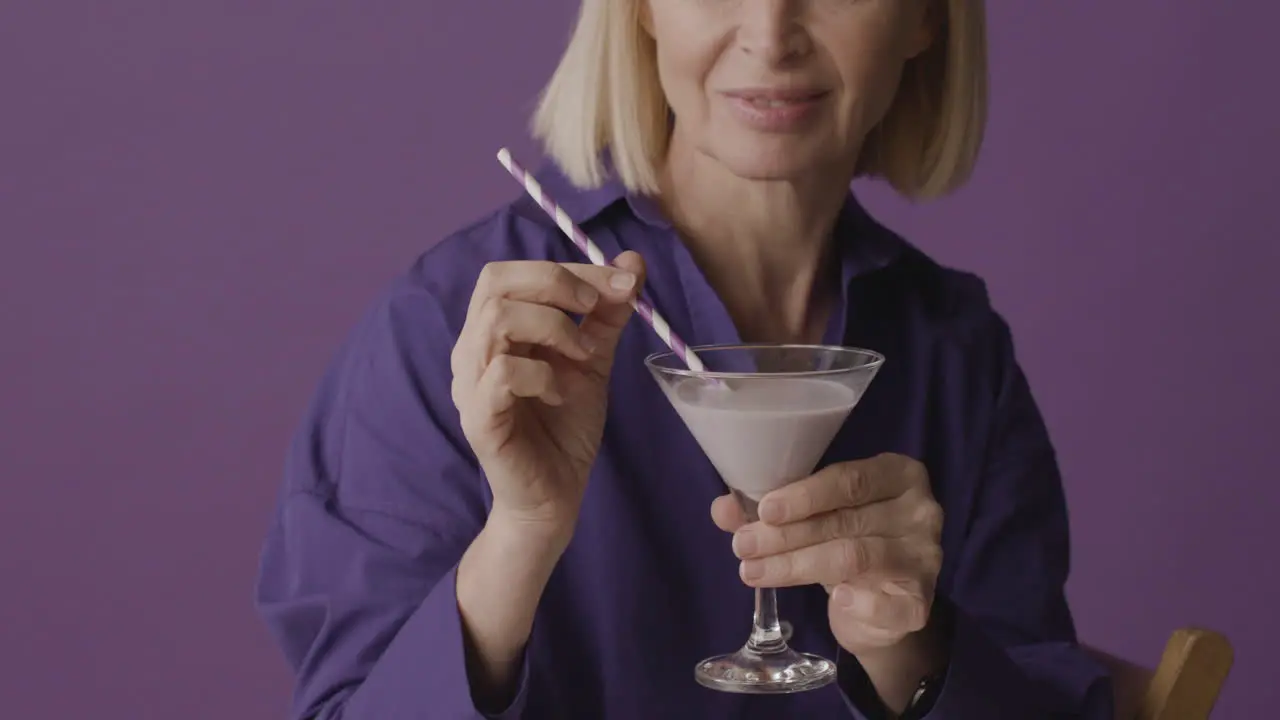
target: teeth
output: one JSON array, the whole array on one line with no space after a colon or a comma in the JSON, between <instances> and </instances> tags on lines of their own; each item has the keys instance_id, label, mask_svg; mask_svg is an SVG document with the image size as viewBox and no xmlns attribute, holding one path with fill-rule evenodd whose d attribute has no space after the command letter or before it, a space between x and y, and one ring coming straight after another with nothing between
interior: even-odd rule
<instances>
[{"instance_id":1,"label":"teeth","mask_svg":"<svg viewBox=\"0 0 1280 720\"><path fill-rule=\"evenodd\" d=\"M752 100L752 104L759 107L774 108L780 108L789 106L797 103L795 101L783 100L756 99Z\"/></svg>"}]
</instances>

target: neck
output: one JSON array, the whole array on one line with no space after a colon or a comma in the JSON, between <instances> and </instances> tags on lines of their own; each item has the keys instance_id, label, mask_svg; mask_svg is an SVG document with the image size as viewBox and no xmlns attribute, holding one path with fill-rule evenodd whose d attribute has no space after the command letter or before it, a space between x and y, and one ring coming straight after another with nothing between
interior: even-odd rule
<instances>
[{"instance_id":1,"label":"neck","mask_svg":"<svg viewBox=\"0 0 1280 720\"><path fill-rule=\"evenodd\" d=\"M750 180L733 175L715 160L688 145L676 128L662 173L662 203L708 280L726 305L745 341L752 342L818 342L834 301L838 298L838 264L832 239L834 226L849 191L853 168L829 168L801 178L782 180Z\"/></svg>"}]
</instances>

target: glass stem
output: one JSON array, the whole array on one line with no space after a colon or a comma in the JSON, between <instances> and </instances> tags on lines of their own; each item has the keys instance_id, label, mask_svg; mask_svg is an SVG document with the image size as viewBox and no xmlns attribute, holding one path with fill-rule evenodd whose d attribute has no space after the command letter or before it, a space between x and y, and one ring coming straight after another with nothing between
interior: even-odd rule
<instances>
[{"instance_id":1,"label":"glass stem","mask_svg":"<svg viewBox=\"0 0 1280 720\"><path fill-rule=\"evenodd\" d=\"M760 654L770 654L785 651L789 648L783 634L778 614L776 590L772 588L756 588L755 593L755 607L751 634L745 648L749 652ZM733 490L733 494L738 500L748 522L756 522L758 518L758 503L744 494Z\"/></svg>"},{"instance_id":2,"label":"glass stem","mask_svg":"<svg viewBox=\"0 0 1280 720\"><path fill-rule=\"evenodd\" d=\"M772 588L756 588L755 593L755 609L751 634L746 646L748 651L760 654L769 654L781 652L788 649L782 630L778 615L776 590Z\"/></svg>"}]
</instances>

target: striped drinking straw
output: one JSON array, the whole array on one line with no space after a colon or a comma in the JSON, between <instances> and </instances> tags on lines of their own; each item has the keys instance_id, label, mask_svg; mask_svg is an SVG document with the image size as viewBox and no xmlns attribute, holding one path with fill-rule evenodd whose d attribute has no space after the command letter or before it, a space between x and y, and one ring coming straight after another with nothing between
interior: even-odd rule
<instances>
[{"instance_id":1,"label":"striped drinking straw","mask_svg":"<svg viewBox=\"0 0 1280 720\"><path fill-rule=\"evenodd\" d=\"M540 185L512 156L508 149L502 148L496 156L510 174L523 186L526 191L590 260L596 266L612 266L598 246L581 230L576 226L564 210L544 192ZM639 292L631 303L639 315L645 320L664 343L694 372L705 372L706 368L697 356L679 336L674 333L665 319L648 303L639 297Z\"/></svg>"}]
</instances>

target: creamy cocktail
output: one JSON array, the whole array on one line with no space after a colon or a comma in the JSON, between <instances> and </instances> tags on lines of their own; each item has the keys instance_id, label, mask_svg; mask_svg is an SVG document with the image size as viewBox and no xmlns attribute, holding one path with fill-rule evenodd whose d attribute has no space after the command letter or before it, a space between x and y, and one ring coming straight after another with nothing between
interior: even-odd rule
<instances>
[{"instance_id":1,"label":"creamy cocktail","mask_svg":"<svg viewBox=\"0 0 1280 720\"><path fill-rule=\"evenodd\" d=\"M689 371L675 353L659 353L645 360L662 390L727 485L739 499L749 520L756 520L756 504L767 493L810 474L882 365L884 357L872 351L842 347L781 345L744 345L693 347L707 370ZM703 660L694 673L700 683L717 690L758 694L795 692L825 686L836 679L836 665L830 660L790 650L779 623L774 589L757 589L753 628L749 640L739 652Z\"/></svg>"}]
</instances>

